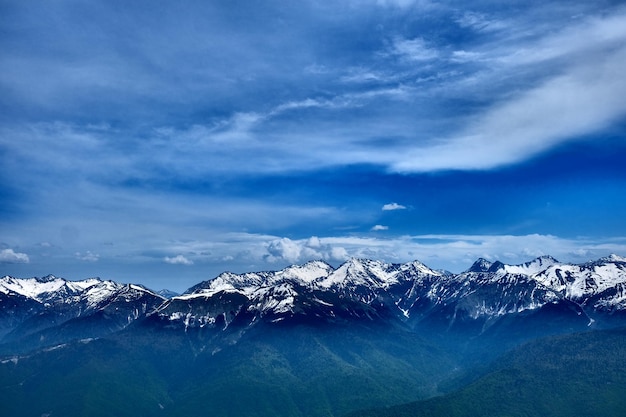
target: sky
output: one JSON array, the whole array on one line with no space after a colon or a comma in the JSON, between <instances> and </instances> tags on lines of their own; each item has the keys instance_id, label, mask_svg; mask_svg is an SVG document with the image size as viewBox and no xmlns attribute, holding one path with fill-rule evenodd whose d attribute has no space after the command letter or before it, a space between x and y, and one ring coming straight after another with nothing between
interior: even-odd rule
<instances>
[{"instance_id":1,"label":"sky","mask_svg":"<svg viewBox=\"0 0 626 417\"><path fill-rule=\"evenodd\" d=\"M95 277L180 291L220 273L274 270L320 258L335 266L354 256L394 262L420 261L433 268L462 272L479 257L515 264L548 254L562 261L580 263L613 253L626 254L626 1L433 1L429 0L263 1L31 1L0 0L0 275L26 277L52 274L74 280Z\"/></svg>"}]
</instances>

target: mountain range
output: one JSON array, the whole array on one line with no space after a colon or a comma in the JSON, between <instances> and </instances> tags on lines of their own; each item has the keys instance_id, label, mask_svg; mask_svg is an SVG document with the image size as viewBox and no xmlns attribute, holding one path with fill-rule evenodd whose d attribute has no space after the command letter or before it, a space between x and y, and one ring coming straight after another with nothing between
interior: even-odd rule
<instances>
[{"instance_id":1,"label":"mountain range","mask_svg":"<svg viewBox=\"0 0 626 417\"><path fill-rule=\"evenodd\" d=\"M337 268L318 260L280 270L237 274L227 272L196 285L179 295L156 292L137 284L124 284L93 278L74 282L50 275L42 278L0 277L0 375L3 381L14 381L5 392L13 414L27 409L36 414L99 415L97 410L77 408L70 398L57 394L37 407L27 402L29 395L49 396L50 383L73 384L50 364L68 363L68 369L100 376L95 380L109 387L119 377L130 381L126 388L116 387L120 395L145 399L145 411L128 414L105 403L101 415L194 415L204 401L212 401L212 415L268 415L337 416L364 408L384 407L439 395L456 386L449 381L474 380L461 376L530 341L557 335L588 333L626 326L626 258L614 255L581 264L562 263L547 255L517 266L479 259L467 270L458 274L432 269L417 261L397 265L369 259L350 259ZM150 380L155 390L147 396L140 381L128 376L139 369L142 380ZM34 375L38 375L46 368L54 381L34 382ZM278 394L284 401L278 404L269 400ZM99 363L105 358L119 358L116 362ZM257 400L241 401L243 393ZM315 402L308 395L317 392Z\"/></svg>"},{"instance_id":2,"label":"mountain range","mask_svg":"<svg viewBox=\"0 0 626 417\"><path fill-rule=\"evenodd\" d=\"M21 341L26 347L40 347L77 338L99 337L124 328L138 319L150 318L164 325L224 332L233 324L240 329L262 322L296 321L327 322L362 320L379 320L414 328L436 327L445 333L486 334L508 320L549 312L569 319L568 326L600 328L622 320L626 311L626 258L613 255L579 265L562 263L546 255L521 265L511 265L479 259L465 272L457 274L432 269L417 261L401 264L392 264L366 259L351 259L335 269L324 261L314 261L276 271L235 274L227 272L192 287L183 294L166 297L139 285L118 283L95 278L72 282L52 275L41 278L20 279L7 276L0 278L0 340L4 343ZM29 340L38 342L30 346Z\"/></svg>"}]
</instances>

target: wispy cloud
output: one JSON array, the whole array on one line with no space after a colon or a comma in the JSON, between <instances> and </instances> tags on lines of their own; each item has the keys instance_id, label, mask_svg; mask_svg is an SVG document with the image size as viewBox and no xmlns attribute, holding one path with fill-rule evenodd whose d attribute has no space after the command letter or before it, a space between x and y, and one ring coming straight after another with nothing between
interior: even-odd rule
<instances>
[{"instance_id":1,"label":"wispy cloud","mask_svg":"<svg viewBox=\"0 0 626 417\"><path fill-rule=\"evenodd\" d=\"M162 124L147 131L124 131L104 123L83 125L65 122L41 122L3 128L0 139L16 156L16 167L30 160L39 162L33 169L47 165L82 178L91 171L99 177L117 175L140 177L169 172L198 178L212 172L227 172L231 175L259 172L279 172L316 169L320 167L367 163L385 165L402 172L422 172L453 169L489 169L525 160L561 144L603 129L626 114L624 100L626 84L620 70L625 66L626 12L609 17L575 21L560 31L540 38L493 45L488 42L473 48L455 49L431 45L423 38L393 37L385 54L416 62L435 59L459 63L480 62L465 75L442 75L451 69L437 68L427 73L421 68L361 65L339 70L339 78L348 84L373 82L360 88L334 87L324 92L270 100L267 105L232 111L208 121L198 120L189 125ZM429 126L430 121L421 104L436 91L446 90L455 98L492 88L493 79L503 84L497 100L452 123L445 133ZM460 19L467 24L477 25L488 18L477 14L470 14ZM523 85L525 80L511 77L521 69L535 79ZM545 73L544 64L560 59L553 73ZM379 147L380 137L402 138ZM417 80L438 80L433 86ZM254 160L253 164L238 163L241 159ZM99 155L95 164L92 155ZM334 150L339 143L341 152Z\"/></svg>"},{"instance_id":2,"label":"wispy cloud","mask_svg":"<svg viewBox=\"0 0 626 417\"><path fill-rule=\"evenodd\" d=\"M88 251L84 253L78 252L75 253L75 257L80 260L85 261L92 262L96 262L100 259L100 255L99 254L95 254L90 251Z\"/></svg>"},{"instance_id":3,"label":"wispy cloud","mask_svg":"<svg viewBox=\"0 0 626 417\"><path fill-rule=\"evenodd\" d=\"M421 38L407 39L405 38L395 37L391 42L389 49L382 55L387 56L395 56L401 59L411 62L418 62L427 61L435 59L439 56L438 50L429 46L425 40Z\"/></svg>"},{"instance_id":4,"label":"wispy cloud","mask_svg":"<svg viewBox=\"0 0 626 417\"><path fill-rule=\"evenodd\" d=\"M486 14L470 11L465 11L455 20L460 26L470 28L479 32L484 32L500 30L507 28L509 26L504 21L492 19L485 15Z\"/></svg>"},{"instance_id":5,"label":"wispy cloud","mask_svg":"<svg viewBox=\"0 0 626 417\"><path fill-rule=\"evenodd\" d=\"M626 63L626 48L621 47L604 56L600 61L578 65L530 90L521 93L509 100L496 104L458 135L443 139L435 146L412 150L400 161L393 163L394 170L406 172L420 172L451 169L488 169L522 161L561 144L578 140L583 136L605 128L626 115L626 80L621 73Z\"/></svg>"},{"instance_id":6,"label":"wispy cloud","mask_svg":"<svg viewBox=\"0 0 626 417\"><path fill-rule=\"evenodd\" d=\"M167 256L163 258L164 262L169 263L167 264L182 265L193 265L194 262L182 255L176 255L178 256L171 257L167 257Z\"/></svg>"}]
</instances>

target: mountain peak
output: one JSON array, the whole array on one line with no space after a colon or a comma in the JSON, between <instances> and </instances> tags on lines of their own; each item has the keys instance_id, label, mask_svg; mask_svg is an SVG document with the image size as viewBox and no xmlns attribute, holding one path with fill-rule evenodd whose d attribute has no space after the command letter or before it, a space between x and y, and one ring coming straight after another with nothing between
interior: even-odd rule
<instances>
[{"instance_id":1,"label":"mountain peak","mask_svg":"<svg viewBox=\"0 0 626 417\"><path fill-rule=\"evenodd\" d=\"M611 254L607 256L599 259L598 258L598 262L626 262L626 257L623 257L616 254Z\"/></svg>"},{"instance_id":2,"label":"mountain peak","mask_svg":"<svg viewBox=\"0 0 626 417\"><path fill-rule=\"evenodd\" d=\"M541 261L545 262L546 261L555 263L559 263L559 261L555 258L550 255L543 255L536 258L535 261Z\"/></svg>"},{"instance_id":3,"label":"mountain peak","mask_svg":"<svg viewBox=\"0 0 626 417\"><path fill-rule=\"evenodd\" d=\"M43 277L36 278L36 282L37 281L41 283L47 283L56 281L59 278L51 274L49 274Z\"/></svg>"},{"instance_id":4,"label":"mountain peak","mask_svg":"<svg viewBox=\"0 0 626 417\"><path fill-rule=\"evenodd\" d=\"M496 261L492 263L487 272L496 272L499 270L507 269L506 268L507 266L503 263L499 261Z\"/></svg>"},{"instance_id":5,"label":"mountain peak","mask_svg":"<svg viewBox=\"0 0 626 417\"><path fill-rule=\"evenodd\" d=\"M179 293L167 289L163 289L156 292L156 294L157 294L164 298L169 299L179 295Z\"/></svg>"},{"instance_id":6,"label":"mountain peak","mask_svg":"<svg viewBox=\"0 0 626 417\"><path fill-rule=\"evenodd\" d=\"M477 260L474 263L466 272L488 272L491 267L493 263L481 257Z\"/></svg>"},{"instance_id":7,"label":"mountain peak","mask_svg":"<svg viewBox=\"0 0 626 417\"><path fill-rule=\"evenodd\" d=\"M559 263L560 262L553 257L548 255L545 255L538 257L531 261L522 264L516 265L506 265L505 268L508 273L526 274L530 275L538 273L550 267L551 266Z\"/></svg>"}]
</instances>

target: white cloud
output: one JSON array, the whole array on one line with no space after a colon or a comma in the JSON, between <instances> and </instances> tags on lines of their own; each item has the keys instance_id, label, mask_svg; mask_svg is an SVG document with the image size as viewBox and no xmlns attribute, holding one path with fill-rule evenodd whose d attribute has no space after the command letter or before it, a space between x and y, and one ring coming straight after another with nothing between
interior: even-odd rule
<instances>
[{"instance_id":1,"label":"white cloud","mask_svg":"<svg viewBox=\"0 0 626 417\"><path fill-rule=\"evenodd\" d=\"M95 262L99 260L100 256L99 254L95 254L90 251L87 251L87 252L83 254L80 252L76 252L75 255L77 259L90 262Z\"/></svg>"},{"instance_id":2,"label":"white cloud","mask_svg":"<svg viewBox=\"0 0 626 417\"><path fill-rule=\"evenodd\" d=\"M0 263L29 263L30 261L28 255L24 253L16 252L13 249L9 248L8 249L4 249L0 251Z\"/></svg>"},{"instance_id":3,"label":"white cloud","mask_svg":"<svg viewBox=\"0 0 626 417\"><path fill-rule=\"evenodd\" d=\"M468 11L468 12L463 13L463 15L457 18L456 21L461 27L471 28L476 31L481 32L494 31L503 29L507 27L507 24L502 21L489 19L489 17L485 15L480 13L472 12Z\"/></svg>"},{"instance_id":4,"label":"white cloud","mask_svg":"<svg viewBox=\"0 0 626 417\"><path fill-rule=\"evenodd\" d=\"M323 239L314 236L307 239L293 240L285 237L273 240L267 243L266 247L267 253L263 258L268 262L273 263L278 262L301 263L311 260L320 259L330 261L342 261L348 259L348 252L343 247L326 243Z\"/></svg>"},{"instance_id":5,"label":"white cloud","mask_svg":"<svg viewBox=\"0 0 626 417\"><path fill-rule=\"evenodd\" d=\"M414 7L418 7L423 10L430 8L435 7L435 3L433 3L429 0L376 0L376 4L382 7L396 7L402 9L406 9Z\"/></svg>"},{"instance_id":6,"label":"white cloud","mask_svg":"<svg viewBox=\"0 0 626 417\"><path fill-rule=\"evenodd\" d=\"M267 250L271 256L270 261L273 259L278 259L285 260L289 262L298 262L301 258L303 250L307 247L306 244L299 243L288 238L282 238L269 243Z\"/></svg>"},{"instance_id":7,"label":"white cloud","mask_svg":"<svg viewBox=\"0 0 626 417\"><path fill-rule=\"evenodd\" d=\"M391 46L386 53L387 54L397 56L408 61L413 61L415 62L432 60L439 56L439 52L435 49L429 47L424 39L420 38L408 39L397 37L393 39Z\"/></svg>"},{"instance_id":8,"label":"white cloud","mask_svg":"<svg viewBox=\"0 0 626 417\"><path fill-rule=\"evenodd\" d=\"M593 58L595 54L603 54L621 46L626 39L626 14L623 10L602 18L594 17L579 21L559 31L530 44L517 44L512 47L505 47L504 51L495 50L494 63L504 63L511 67L528 64L541 64L553 59L567 57L576 61L588 61Z\"/></svg>"},{"instance_id":9,"label":"white cloud","mask_svg":"<svg viewBox=\"0 0 626 417\"><path fill-rule=\"evenodd\" d=\"M294 240L286 238L273 239L266 244L267 251L263 258L269 263L302 263L315 259L323 259L333 263L342 262L351 257L376 259L388 262L408 262L414 260L422 261L430 267L448 269L454 272L460 272L470 267L475 260L480 257L512 264L523 263L542 255L551 255L561 261L579 263L605 256L611 253L622 255L626 254L626 237L614 239L608 242L604 239L568 239L550 235L530 234L532 235L410 235L385 239L381 238L344 236L336 237L315 237L314 241L320 245L316 248L309 247L312 238ZM258 243L252 234L254 245ZM249 254L258 253L255 249Z\"/></svg>"},{"instance_id":10,"label":"white cloud","mask_svg":"<svg viewBox=\"0 0 626 417\"><path fill-rule=\"evenodd\" d=\"M522 93L508 101L497 104L485 113L476 117L477 121L455 136L443 139L436 145L407 152L404 159L393 163L394 169L401 172L422 172L452 169L470 170L491 168L519 162L567 141L579 140L581 136L602 129L626 114L626 79L623 75L623 70L626 66L626 46L613 51L603 58L579 65L564 74L557 76L530 90Z\"/></svg>"},{"instance_id":11,"label":"white cloud","mask_svg":"<svg viewBox=\"0 0 626 417\"><path fill-rule=\"evenodd\" d=\"M390 228L387 226L377 224L370 229L373 231L382 231L387 230Z\"/></svg>"},{"instance_id":12,"label":"white cloud","mask_svg":"<svg viewBox=\"0 0 626 417\"><path fill-rule=\"evenodd\" d=\"M193 265L193 261L186 258L186 257L182 255L178 255L174 257L168 257L166 256L163 260L167 263L171 264L188 265Z\"/></svg>"},{"instance_id":13,"label":"white cloud","mask_svg":"<svg viewBox=\"0 0 626 417\"><path fill-rule=\"evenodd\" d=\"M346 260L350 258L349 254L345 248L340 246L335 246L331 248L331 254L330 258L332 259L339 260Z\"/></svg>"},{"instance_id":14,"label":"white cloud","mask_svg":"<svg viewBox=\"0 0 626 417\"><path fill-rule=\"evenodd\" d=\"M406 209L406 206L393 202L394 203L391 203L383 205L382 210L385 211L401 210Z\"/></svg>"}]
</instances>

